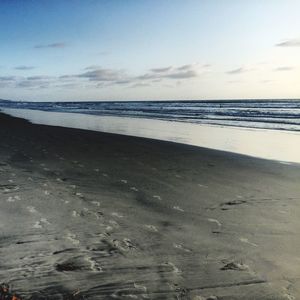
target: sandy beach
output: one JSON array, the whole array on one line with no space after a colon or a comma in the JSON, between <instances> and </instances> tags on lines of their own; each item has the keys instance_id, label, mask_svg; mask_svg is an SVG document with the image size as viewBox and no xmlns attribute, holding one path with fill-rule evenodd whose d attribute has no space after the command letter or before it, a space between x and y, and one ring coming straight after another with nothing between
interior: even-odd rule
<instances>
[{"instance_id":1,"label":"sandy beach","mask_svg":"<svg viewBox=\"0 0 300 300\"><path fill-rule=\"evenodd\" d=\"M271 299L299 299L300 295L300 202L300 168L298 164L292 165L213 150L168 142L74 129L30 124L26 121L0 114L0 229L0 277L2 282L6 282L25 299L185 299L200 300Z\"/></svg>"}]
</instances>

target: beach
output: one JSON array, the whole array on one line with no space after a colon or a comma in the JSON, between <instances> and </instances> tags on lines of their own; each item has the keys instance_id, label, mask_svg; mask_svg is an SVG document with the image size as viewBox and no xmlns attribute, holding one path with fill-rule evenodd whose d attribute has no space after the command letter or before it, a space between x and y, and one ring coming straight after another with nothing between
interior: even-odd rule
<instances>
[{"instance_id":1,"label":"beach","mask_svg":"<svg viewBox=\"0 0 300 300\"><path fill-rule=\"evenodd\" d=\"M195 300L212 299L297 299L300 295L300 241L299 237L300 223L300 169L299 164L289 164L176 143L77 129L32 124L25 120L0 114L0 215L1 237L0 278L26 299L190 299Z\"/></svg>"}]
</instances>

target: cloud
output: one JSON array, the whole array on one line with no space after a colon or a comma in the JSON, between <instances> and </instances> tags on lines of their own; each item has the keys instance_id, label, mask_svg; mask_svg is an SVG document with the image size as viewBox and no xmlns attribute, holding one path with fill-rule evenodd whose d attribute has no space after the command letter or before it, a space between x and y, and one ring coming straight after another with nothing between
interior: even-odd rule
<instances>
[{"instance_id":1,"label":"cloud","mask_svg":"<svg viewBox=\"0 0 300 300\"><path fill-rule=\"evenodd\" d=\"M91 81L109 81L107 82L115 81L125 80L125 76L124 72L117 70L107 69L101 68L99 68L94 70L82 73L82 74L77 75L77 77L82 78L86 78L90 80Z\"/></svg>"},{"instance_id":2,"label":"cloud","mask_svg":"<svg viewBox=\"0 0 300 300\"><path fill-rule=\"evenodd\" d=\"M232 75L239 74L243 73L247 71L245 68L241 67L239 68L227 71L226 73Z\"/></svg>"},{"instance_id":3,"label":"cloud","mask_svg":"<svg viewBox=\"0 0 300 300\"><path fill-rule=\"evenodd\" d=\"M146 87L152 86L148 83L137 83L129 87L131 88Z\"/></svg>"},{"instance_id":4,"label":"cloud","mask_svg":"<svg viewBox=\"0 0 300 300\"><path fill-rule=\"evenodd\" d=\"M283 67L278 67L273 70L275 71L290 71L294 69L293 67L285 66L281 66Z\"/></svg>"},{"instance_id":5,"label":"cloud","mask_svg":"<svg viewBox=\"0 0 300 300\"><path fill-rule=\"evenodd\" d=\"M186 79L196 77L198 76L197 67L195 64L186 64L188 65L184 65L177 67L166 67L160 68L150 69L151 73L147 73L136 77L137 80L146 80L159 81L163 79Z\"/></svg>"},{"instance_id":6,"label":"cloud","mask_svg":"<svg viewBox=\"0 0 300 300\"><path fill-rule=\"evenodd\" d=\"M282 47L300 47L300 39L288 39L290 40L286 40L282 42L276 44L275 46Z\"/></svg>"},{"instance_id":7,"label":"cloud","mask_svg":"<svg viewBox=\"0 0 300 300\"><path fill-rule=\"evenodd\" d=\"M17 78L15 76L0 76L0 81L13 81Z\"/></svg>"},{"instance_id":8,"label":"cloud","mask_svg":"<svg viewBox=\"0 0 300 300\"><path fill-rule=\"evenodd\" d=\"M172 68L173 67L169 66L168 67L156 68L151 69L152 72L157 73L163 73L171 70Z\"/></svg>"},{"instance_id":9,"label":"cloud","mask_svg":"<svg viewBox=\"0 0 300 300\"><path fill-rule=\"evenodd\" d=\"M68 45L64 42L58 42L54 43L48 44L42 44L36 45L33 47L37 49L46 48L64 48Z\"/></svg>"},{"instance_id":10,"label":"cloud","mask_svg":"<svg viewBox=\"0 0 300 300\"><path fill-rule=\"evenodd\" d=\"M50 76L40 75L38 76L33 76L27 77L27 80L44 80L52 78Z\"/></svg>"},{"instance_id":11,"label":"cloud","mask_svg":"<svg viewBox=\"0 0 300 300\"><path fill-rule=\"evenodd\" d=\"M164 76L164 78L175 79L186 79L190 78L197 77L197 72L193 70L187 70L189 71L177 72L171 73Z\"/></svg>"},{"instance_id":12,"label":"cloud","mask_svg":"<svg viewBox=\"0 0 300 300\"><path fill-rule=\"evenodd\" d=\"M30 66L20 65L22 66L18 66L13 69L20 70L31 70L36 68L34 66Z\"/></svg>"},{"instance_id":13,"label":"cloud","mask_svg":"<svg viewBox=\"0 0 300 300\"><path fill-rule=\"evenodd\" d=\"M185 71L190 70L195 66L191 64L187 64L185 65L184 65L177 67L177 70L181 71Z\"/></svg>"}]
</instances>

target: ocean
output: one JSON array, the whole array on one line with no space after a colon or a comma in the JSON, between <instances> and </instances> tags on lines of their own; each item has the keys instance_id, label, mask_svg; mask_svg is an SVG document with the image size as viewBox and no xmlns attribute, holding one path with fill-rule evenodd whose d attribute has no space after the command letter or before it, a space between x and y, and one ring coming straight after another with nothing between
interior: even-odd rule
<instances>
[{"instance_id":1,"label":"ocean","mask_svg":"<svg viewBox=\"0 0 300 300\"><path fill-rule=\"evenodd\" d=\"M0 101L0 106L4 108L17 108L46 111L85 114L103 116L113 116L150 119L191 123L252 128L270 129L294 131L300 131L300 100L237 100L215 101L141 101L119 102L89 102L85 101L79 102L26 102Z\"/></svg>"}]
</instances>

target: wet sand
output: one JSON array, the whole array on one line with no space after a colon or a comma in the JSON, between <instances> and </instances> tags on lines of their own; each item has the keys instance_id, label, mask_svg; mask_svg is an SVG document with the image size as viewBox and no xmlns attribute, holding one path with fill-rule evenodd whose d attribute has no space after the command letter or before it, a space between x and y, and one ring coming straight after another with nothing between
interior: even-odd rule
<instances>
[{"instance_id":1,"label":"wet sand","mask_svg":"<svg viewBox=\"0 0 300 300\"><path fill-rule=\"evenodd\" d=\"M300 295L300 170L299 165L290 165L218 151L167 142L80 130L31 124L27 121L0 114L0 229L0 279L7 282L26 299L191 299L196 300L211 299L299 299Z\"/></svg>"}]
</instances>

